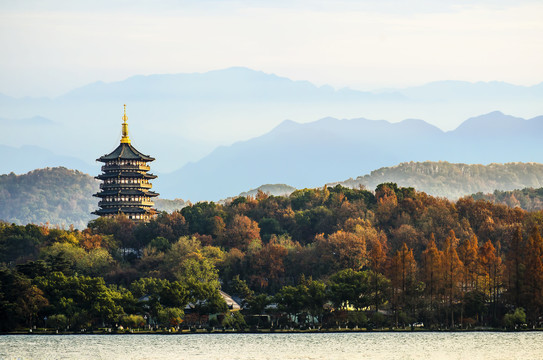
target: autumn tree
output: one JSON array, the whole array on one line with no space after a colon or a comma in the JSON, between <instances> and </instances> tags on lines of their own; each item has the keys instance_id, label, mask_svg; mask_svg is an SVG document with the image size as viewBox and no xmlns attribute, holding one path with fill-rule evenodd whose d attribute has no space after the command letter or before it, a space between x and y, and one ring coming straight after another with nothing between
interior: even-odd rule
<instances>
[{"instance_id":1,"label":"autumn tree","mask_svg":"<svg viewBox=\"0 0 543 360\"><path fill-rule=\"evenodd\" d=\"M500 292L502 275L502 261L500 253L501 246L499 242L497 244L497 248L495 248L490 240L487 240L479 250L479 261L484 281L484 291L492 304L493 311L492 316L493 321L495 324L499 321L496 317L496 309L498 297L498 293Z\"/></svg>"},{"instance_id":2,"label":"autumn tree","mask_svg":"<svg viewBox=\"0 0 543 360\"><path fill-rule=\"evenodd\" d=\"M231 248L235 247L242 250L247 250L249 243L254 240L260 240L260 230L258 223L243 215L236 215L226 229L222 242L227 248Z\"/></svg>"},{"instance_id":3,"label":"autumn tree","mask_svg":"<svg viewBox=\"0 0 543 360\"><path fill-rule=\"evenodd\" d=\"M540 234L538 227L535 227L528 238L525 248L525 264L526 268L525 273L525 283L523 289L523 298L526 305L529 320L532 324L536 324L540 316L543 312L543 240Z\"/></svg>"},{"instance_id":4,"label":"autumn tree","mask_svg":"<svg viewBox=\"0 0 543 360\"><path fill-rule=\"evenodd\" d=\"M322 266L332 271L347 268L359 271L366 262L366 243L363 237L355 233L342 231L341 230L327 236L319 234L315 239L315 243L318 255Z\"/></svg>"},{"instance_id":5,"label":"autumn tree","mask_svg":"<svg viewBox=\"0 0 543 360\"><path fill-rule=\"evenodd\" d=\"M430 300L430 309L434 310L434 300L443 286L443 252L437 248L433 234L432 233L426 249L422 252L422 269L421 267L422 276L421 277L425 284L425 292Z\"/></svg>"},{"instance_id":6,"label":"autumn tree","mask_svg":"<svg viewBox=\"0 0 543 360\"><path fill-rule=\"evenodd\" d=\"M467 238L463 241L462 241L458 247L458 255L460 260L463 264L462 285L462 291L467 292L473 290L478 290L479 257L479 251L478 240L475 234L471 238Z\"/></svg>"},{"instance_id":7,"label":"autumn tree","mask_svg":"<svg viewBox=\"0 0 543 360\"><path fill-rule=\"evenodd\" d=\"M517 226L515 231L511 239L509 251L506 254L506 272L507 286L509 297L517 308L521 306L521 296L524 290L525 272L525 260L524 256L525 252L525 246L521 227Z\"/></svg>"},{"instance_id":8,"label":"autumn tree","mask_svg":"<svg viewBox=\"0 0 543 360\"><path fill-rule=\"evenodd\" d=\"M461 282L461 277L463 270L463 265L458 256L456 248L459 240L457 239L453 230L451 230L444 243L443 256L443 261L442 263L443 267L445 294L448 299L448 309L450 313L450 326L454 328L454 310L453 305L460 294L459 289Z\"/></svg>"},{"instance_id":9,"label":"autumn tree","mask_svg":"<svg viewBox=\"0 0 543 360\"><path fill-rule=\"evenodd\" d=\"M414 313L416 305L415 303L418 296L417 289L418 285L416 281L417 264L414 258L412 249L408 248L407 244L403 243L401 249L397 251L391 260L389 271L389 276L392 282L393 292L393 303L396 316L396 325L398 325L399 310L406 310L412 313Z\"/></svg>"},{"instance_id":10,"label":"autumn tree","mask_svg":"<svg viewBox=\"0 0 543 360\"><path fill-rule=\"evenodd\" d=\"M277 241L271 240L270 242L264 245L258 250L253 253L252 252L250 264L251 272L250 279L253 285L255 285L261 288L265 288L271 285L278 287L281 283L281 277L285 274L284 260L288 253L287 248Z\"/></svg>"}]
</instances>

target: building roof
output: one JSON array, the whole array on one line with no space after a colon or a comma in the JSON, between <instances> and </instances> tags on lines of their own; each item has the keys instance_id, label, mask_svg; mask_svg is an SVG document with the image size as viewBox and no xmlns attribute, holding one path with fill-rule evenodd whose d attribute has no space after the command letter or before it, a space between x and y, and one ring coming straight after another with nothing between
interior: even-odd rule
<instances>
[{"instance_id":1,"label":"building roof","mask_svg":"<svg viewBox=\"0 0 543 360\"><path fill-rule=\"evenodd\" d=\"M114 172L109 172L101 174L95 177L98 179L117 178L136 178L153 179L157 177L156 175L147 173L132 171L116 171Z\"/></svg>"},{"instance_id":2,"label":"building roof","mask_svg":"<svg viewBox=\"0 0 543 360\"><path fill-rule=\"evenodd\" d=\"M118 147L109 154L104 155L100 157L97 161L104 162L120 159L125 160L140 160L149 162L155 160L155 158L143 154L137 150L129 143L121 143Z\"/></svg>"},{"instance_id":3,"label":"building roof","mask_svg":"<svg viewBox=\"0 0 543 360\"><path fill-rule=\"evenodd\" d=\"M153 212L153 209L151 209L147 210L140 207L114 207L110 208L103 208L95 211L92 213L96 215L117 214L121 213L128 214L132 214L136 213L139 214L143 214L149 212Z\"/></svg>"},{"instance_id":4,"label":"building roof","mask_svg":"<svg viewBox=\"0 0 543 360\"><path fill-rule=\"evenodd\" d=\"M152 197L160 195L159 194L155 192L151 191L144 191L136 189L124 189L118 188L120 189L108 190L104 190L98 193L92 196L101 197L109 196L122 195L146 196Z\"/></svg>"},{"instance_id":5,"label":"building roof","mask_svg":"<svg viewBox=\"0 0 543 360\"><path fill-rule=\"evenodd\" d=\"M231 297L231 296L224 292L220 290L219 289L220 294L225 301L227 305L230 310L240 310L241 308L240 304Z\"/></svg>"}]
</instances>

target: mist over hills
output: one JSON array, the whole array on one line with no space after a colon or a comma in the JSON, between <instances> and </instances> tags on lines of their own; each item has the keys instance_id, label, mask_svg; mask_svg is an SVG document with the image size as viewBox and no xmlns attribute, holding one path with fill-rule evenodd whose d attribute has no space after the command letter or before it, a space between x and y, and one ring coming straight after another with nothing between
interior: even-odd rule
<instances>
[{"instance_id":1,"label":"mist over hills","mask_svg":"<svg viewBox=\"0 0 543 360\"><path fill-rule=\"evenodd\" d=\"M420 118L442 129L453 129L469 116L497 110L526 117L531 117L543 113L543 84L526 87L497 82L475 83L444 81L412 88L370 92L347 89L335 89L329 86L316 86L306 81L295 81L276 75L239 67L201 73L134 76L123 81L109 83L97 82L74 90L54 99L42 98L13 98L0 94L0 118L11 121L0 121L0 126L4 135L0 141L1 145L13 147L32 145L62 156L75 157L92 167L97 157L110 151L119 143L122 104L127 104L131 139L136 147L156 158L153 168L155 172L172 172L190 161L198 161L220 145L228 145L264 134L272 130L285 119L292 119L299 123L305 123L329 116L337 118L355 118L363 114L366 118L385 119L395 122L408 118ZM29 128L27 119L48 119ZM61 162L42 166L69 165Z\"/></svg>"},{"instance_id":2,"label":"mist over hills","mask_svg":"<svg viewBox=\"0 0 543 360\"><path fill-rule=\"evenodd\" d=\"M518 162L537 162L543 160L543 149L540 145L539 135L543 130L543 116L527 120L507 115L500 112L492 113L469 119L455 130L446 132L421 120L407 120L397 123L370 120L361 118L346 120L326 118L310 123L302 124L286 121L265 135L225 147L218 148L198 162L191 163L170 174L165 174L155 181L164 197L181 197L192 201L207 200L217 200L235 195L264 183L279 183L288 184L297 188L322 186L326 183L367 174L376 169L411 161L446 161L458 163L479 164Z\"/></svg>"}]
</instances>

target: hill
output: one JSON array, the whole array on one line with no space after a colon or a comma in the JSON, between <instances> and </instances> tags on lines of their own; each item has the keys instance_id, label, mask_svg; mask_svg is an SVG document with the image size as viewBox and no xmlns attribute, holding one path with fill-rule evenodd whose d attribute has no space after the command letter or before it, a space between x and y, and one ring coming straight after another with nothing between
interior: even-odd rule
<instances>
[{"instance_id":1,"label":"hill","mask_svg":"<svg viewBox=\"0 0 543 360\"><path fill-rule=\"evenodd\" d=\"M323 184L368 173L376 169L410 161L448 161L453 163L482 164L516 162L541 162L543 158L543 149L540 145L539 134L543 133L543 116L527 120L497 112L468 119L454 131L445 132L436 127L421 120L411 119L396 123L381 120L324 118L314 122L302 124L287 120L265 135L216 149L209 155L174 172L160 177L157 186L165 197L180 197L194 201L223 199L266 183L284 183L298 188L323 186ZM456 194L440 192L437 187L431 191L438 196L448 196L467 195L485 189L465 192L461 191ZM525 186L539 186L532 182L521 184ZM490 190L510 188L497 187Z\"/></svg>"},{"instance_id":2,"label":"hill","mask_svg":"<svg viewBox=\"0 0 543 360\"><path fill-rule=\"evenodd\" d=\"M441 161L439 162L416 162L402 163L396 166L383 168L373 171L369 174L352 179L328 184L332 186L339 184L346 187L357 188L361 186L371 189L382 183L393 182L405 187L414 187L417 191L421 191L431 195L446 197L452 200L475 193L493 193L496 189L503 190L511 190L532 187L538 188L543 186L543 164L533 163L515 163L480 165L456 164ZM518 203L518 205L529 210L533 210L529 206L525 207ZM528 205L527 201L524 205Z\"/></svg>"},{"instance_id":3,"label":"hill","mask_svg":"<svg viewBox=\"0 0 543 360\"><path fill-rule=\"evenodd\" d=\"M248 191L240 193L239 196L247 197L250 196L256 196L260 192L270 195L277 196L288 196L297 189L293 187L285 184L266 184L262 185L255 189L252 189Z\"/></svg>"},{"instance_id":4,"label":"hill","mask_svg":"<svg viewBox=\"0 0 543 360\"><path fill-rule=\"evenodd\" d=\"M501 191L497 190L492 193L484 193L480 192L472 195L475 200L484 200L492 202L496 204L501 204L513 207L519 207L526 210L532 211L543 210L543 188L526 188L518 190L520 189L508 191Z\"/></svg>"},{"instance_id":5,"label":"hill","mask_svg":"<svg viewBox=\"0 0 543 360\"><path fill-rule=\"evenodd\" d=\"M97 209L98 198L91 196L99 190L99 182L92 177L76 170L70 170L62 167L33 170L23 175L16 175L12 173L5 175L0 175L0 219L10 223L23 224L31 223L38 224L49 223L53 225L69 226L73 224L76 228L84 229L89 221L97 217L90 213ZM155 203L157 210L170 212L182 208L186 203L180 199L173 200L161 199L157 199Z\"/></svg>"},{"instance_id":6,"label":"hill","mask_svg":"<svg viewBox=\"0 0 543 360\"><path fill-rule=\"evenodd\" d=\"M23 224L32 223L36 224L47 223L67 226L72 224L77 228L85 228L88 221L95 217L89 214L97 208L97 200L91 196L98 190L98 181L88 175L75 170L71 170L64 168L46 168L32 171L23 175L7 174L9 175L0 175L0 219L12 223Z\"/></svg>"}]
</instances>

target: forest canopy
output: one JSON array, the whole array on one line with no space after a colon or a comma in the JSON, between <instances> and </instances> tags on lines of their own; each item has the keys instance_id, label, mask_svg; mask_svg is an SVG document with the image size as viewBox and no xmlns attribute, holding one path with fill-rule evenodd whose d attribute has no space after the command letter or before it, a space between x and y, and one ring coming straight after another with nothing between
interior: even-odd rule
<instances>
[{"instance_id":1,"label":"forest canopy","mask_svg":"<svg viewBox=\"0 0 543 360\"><path fill-rule=\"evenodd\" d=\"M517 328L524 326L541 327L543 312L543 242L540 231L543 221L542 212L523 210L467 197L454 202L384 182L373 192L339 186L298 190L288 196L269 196L261 192L254 197L239 197L223 205L210 202L192 204L170 214L163 212L148 223L135 223L122 216L92 220L84 230L51 228L43 226L0 223L0 318L9 319L1 324L4 331L31 326L46 317L61 329L99 328L119 323L161 326L190 326L206 324L242 328L246 326L290 327L319 326L401 327L416 324L432 329L484 326ZM244 309L235 316L229 313L220 290L240 299ZM211 314L223 314L220 325Z\"/></svg>"}]
</instances>

